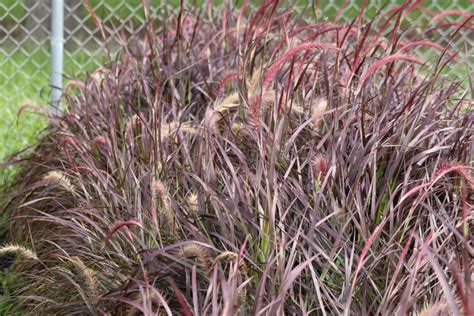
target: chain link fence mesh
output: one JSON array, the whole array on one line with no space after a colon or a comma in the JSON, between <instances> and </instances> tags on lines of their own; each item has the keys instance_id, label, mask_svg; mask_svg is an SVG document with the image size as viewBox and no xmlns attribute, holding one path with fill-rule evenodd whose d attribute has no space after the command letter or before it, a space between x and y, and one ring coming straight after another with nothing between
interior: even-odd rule
<instances>
[{"instance_id":1,"label":"chain link fence mesh","mask_svg":"<svg viewBox=\"0 0 474 316\"><path fill-rule=\"evenodd\" d=\"M0 109L0 158L5 155L28 144L37 130L45 123L30 115L21 118L21 125L17 118L18 107L25 102L47 104L48 100L49 66L49 39L51 0L0 0ZM78 77L102 64L106 59L106 46L112 47L115 52L120 48L120 38L130 38L144 30L145 26L141 0L90 0L94 11L101 20L108 40L105 42L88 11L83 0L64 0L65 6L64 26L65 46L64 66L65 80ZM468 20L469 26L454 37L449 36L453 29L448 23L466 20L466 15L453 14L443 17L442 23L447 25L431 31L425 35L431 40L444 46L449 46L452 51L461 50L461 58L468 59L472 65L474 53L473 45L474 41L473 19ZM406 18L406 22L417 26L417 32L422 32L433 23L433 16L442 12L455 13L449 10L461 10L466 13L474 12L474 2L470 0L434 0L422 2L423 9L413 10ZM331 19L337 14L339 20L348 21L358 15L362 0L318 0L316 19ZM370 0L365 15L369 17L373 16L382 8L387 9L387 0ZM151 0L151 7L155 13L164 6L160 0ZM178 5L178 0L167 1L167 6ZM451 69L451 73L463 75L463 70ZM403 1L389 1L388 8ZM417 52L422 56L425 52L420 48ZM447 38L455 40L448 43ZM464 74L468 73L464 66Z\"/></svg>"}]
</instances>

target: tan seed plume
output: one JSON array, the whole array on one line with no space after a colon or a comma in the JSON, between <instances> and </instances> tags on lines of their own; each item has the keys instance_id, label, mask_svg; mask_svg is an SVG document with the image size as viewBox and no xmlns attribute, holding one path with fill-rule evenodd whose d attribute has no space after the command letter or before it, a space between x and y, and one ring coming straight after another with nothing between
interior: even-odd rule
<instances>
[{"instance_id":1,"label":"tan seed plume","mask_svg":"<svg viewBox=\"0 0 474 316\"><path fill-rule=\"evenodd\" d=\"M99 295L98 284L95 273L92 269L88 268L80 258L76 256L74 256L69 259L79 273L82 274L85 284L88 289L89 296L92 300L94 304L97 302Z\"/></svg>"},{"instance_id":2,"label":"tan seed plume","mask_svg":"<svg viewBox=\"0 0 474 316\"><path fill-rule=\"evenodd\" d=\"M438 302L430 306L428 306L422 310L416 315L419 316L428 316L443 315L447 315L450 313L448 312L446 304L442 302Z\"/></svg>"},{"instance_id":3,"label":"tan seed plume","mask_svg":"<svg viewBox=\"0 0 474 316\"><path fill-rule=\"evenodd\" d=\"M162 139L164 139L168 138L174 133L178 131L178 130L184 133L192 134L196 134L197 132L197 128L192 125L192 122L186 122L182 123L175 121L168 123L164 123L161 127L161 135Z\"/></svg>"},{"instance_id":4,"label":"tan seed plume","mask_svg":"<svg viewBox=\"0 0 474 316\"><path fill-rule=\"evenodd\" d=\"M186 201L187 206L188 204L189 212L192 214L196 214L198 209L198 198L197 194L193 193L191 193L188 197Z\"/></svg>"},{"instance_id":5,"label":"tan seed plume","mask_svg":"<svg viewBox=\"0 0 474 316\"><path fill-rule=\"evenodd\" d=\"M155 184L155 190L157 198L160 200L161 204L160 215L162 215L164 224L168 225L173 228L173 232L174 232L176 225L175 217L170 203L170 197L165 186L163 182L159 181L158 180Z\"/></svg>"},{"instance_id":6,"label":"tan seed plume","mask_svg":"<svg viewBox=\"0 0 474 316\"><path fill-rule=\"evenodd\" d=\"M0 256L9 253L14 253L22 256L29 259L38 260L38 258L36 254L31 250L23 246L19 245L11 244L7 244L0 248Z\"/></svg>"},{"instance_id":7,"label":"tan seed plume","mask_svg":"<svg viewBox=\"0 0 474 316\"><path fill-rule=\"evenodd\" d=\"M184 258L190 259L195 258L203 270L208 271L211 266L209 256L205 248L202 246L196 243L192 243L184 246L183 247L181 251L181 256Z\"/></svg>"},{"instance_id":8,"label":"tan seed plume","mask_svg":"<svg viewBox=\"0 0 474 316\"><path fill-rule=\"evenodd\" d=\"M29 109L38 114L45 115L47 115L47 111L41 106L33 103L34 102L28 101L26 101L22 103L17 112L18 117L19 116L27 109Z\"/></svg>"},{"instance_id":9,"label":"tan seed plume","mask_svg":"<svg viewBox=\"0 0 474 316\"><path fill-rule=\"evenodd\" d=\"M318 129L320 125L321 120L325 111L326 111L327 106L327 102L326 100L322 100L313 105L312 109L311 124L314 129Z\"/></svg>"},{"instance_id":10,"label":"tan seed plume","mask_svg":"<svg viewBox=\"0 0 474 316\"><path fill-rule=\"evenodd\" d=\"M67 82L64 87L64 92L69 94L73 88L76 88L81 90L84 89L85 85L83 81L77 80L71 80Z\"/></svg>"},{"instance_id":11,"label":"tan seed plume","mask_svg":"<svg viewBox=\"0 0 474 316\"><path fill-rule=\"evenodd\" d=\"M43 176L42 180L49 183L61 186L62 187L66 190L72 193L75 192L75 188L72 184L71 182L66 175L62 172L57 170L54 170L49 172L44 176Z\"/></svg>"}]
</instances>

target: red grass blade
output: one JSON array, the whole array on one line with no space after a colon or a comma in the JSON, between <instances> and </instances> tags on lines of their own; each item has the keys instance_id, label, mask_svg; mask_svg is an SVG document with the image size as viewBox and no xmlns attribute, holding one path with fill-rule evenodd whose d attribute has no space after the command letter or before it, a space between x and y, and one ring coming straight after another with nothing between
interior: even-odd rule
<instances>
[{"instance_id":1,"label":"red grass blade","mask_svg":"<svg viewBox=\"0 0 474 316\"><path fill-rule=\"evenodd\" d=\"M371 65L368 69L362 76L359 83L359 89L364 84L368 77L372 75L379 69L386 64L391 62L398 61L406 61L415 63L420 64L425 64L420 60L412 56L403 54L394 54L389 56L388 56L378 61Z\"/></svg>"},{"instance_id":2,"label":"red grass blade","mask_svg":"<svg viewBox=\"0 0 474 316\"><path fill-rule=\"evenodd\" d=\"M309 42L311 43L306 43L298 45L289 49L280 57L279 57L267 71L264 77L263 84L262 83L263 90L267 89L271 81L276 75L284 63L293 57L300 52L304 51L320 49L336 51L340 50L336 46L328 43L314 42Z\"/></svg>"},{"instance_id":3,"label":"red grass blade","mask_svg":"<svg viewBox=\"0 0 474 316\"><path fill-rule=\"evenodd\" d=\"M435 178L426 183L417 186L413 188L406 193L402 196L401 201L405 200L412 195L416 193L425 188L429 189L433 187L435 183L439 181L443 176L451 172L454 172L463 177L467 182L470 186L471 190L474 189L474 181L469 175L467 171L468 167L461 165L453 165L446 167L440 168L440 170Z\"/></svg>"},{"instance_id":4,"label":"red grass blade","mask_svg":"<svg viewBox=\"0 0 474 316\"><path fill-rule=\"evenodd\" d=\"M355 270L350 290L348 297L347 295L348 300L346 304L345 309L344 315L349 315L350 310L350 306L352 299L352 294L354 290L356 284L357 278L365 258L372 244L376 238L378 234L381 229L385 224L385 222L381 222L374 230L366 242L363 248L359 257L357 266Z\"/></svg>"},{"instance_id":5,"label":"red grass blade","mask_svg":"<svg viewBox=\"0 0 474 316\"><path fill-rule=\"evenodd\" d=\"M116 222L106 237L103 243L105 245L110 238L120 229L127 226L132 225L138 226L141 228L143 228L141 223L138 222L134 220L130 220L126 221L120 221Z\"/></svg>"},{"instance_id":6,"label":"red grass blade","mask_svg":"<svg viewBox=\"0 0 474 316\"><path fill-rule=\"evenodd\" d=\"M90 0L85 0L85 4L87 9L89 13L92 17L94 21L95 24L100 31L101 33L101 35L104 41L106 41L107 37L106 37L104 29L101 22L100 21L95 13L93 8L90 2Z\"/></svg>"},{"instance_id":7,"label":"red grass blade","mask_svg":"<svg viewBox=\"0 0 474 316\"><path fill-rule=\"evenodd\" d=\"M184 296L177 286L175 282L171 279L170 278L169 282L172 288L176 298L181 308L181 315L186 316L192 316L193 314Z\"/></svg>"},{"instance_id":8,"label":"red grass blade","mask_svg":"<svg viewBox=\"0 0 474 316\"><path fill-rule=\"evenodd\" d=\"M446 52L447 55L453 59L456 63L460 64L459 60L455 58L455 54L446 50L448 49L439 44L429 41L412 41L414 42L402 43L401 44L402 48L399 49L398 52L399 53L412 47L417 46L428 46L436 49L443 53Z\"/></svg>"}]
</instances>

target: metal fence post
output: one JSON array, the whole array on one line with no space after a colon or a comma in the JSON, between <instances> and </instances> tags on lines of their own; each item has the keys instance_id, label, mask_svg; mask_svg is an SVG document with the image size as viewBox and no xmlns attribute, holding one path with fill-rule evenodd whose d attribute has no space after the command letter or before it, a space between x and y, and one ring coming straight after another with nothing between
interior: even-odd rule
<instances>
[{"instance_id":1,"label":"metal fence post","mask_svg":"<svg viewBox=\"0 0 474 316\"><path fill-rule=\"evenodd\" d=\"M50 76L51 94L51 105L54 112L59 112L60 104L62 93L63 59L64 31L64 0L52 0L51 5L51 72Z\"/></svg>"}]
</instances>

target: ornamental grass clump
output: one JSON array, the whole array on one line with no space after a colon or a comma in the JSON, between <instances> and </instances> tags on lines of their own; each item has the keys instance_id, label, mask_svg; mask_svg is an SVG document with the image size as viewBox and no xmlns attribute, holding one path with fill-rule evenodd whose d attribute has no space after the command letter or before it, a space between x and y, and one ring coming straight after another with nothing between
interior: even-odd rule
<instances>
[{"instance_id":1,"label":"ornamental grass clump","mask_svg":"<svg viewBox=\"0 0 474 316\"><path fill-rule=\"evenodd\" d=\"M99 69L63 98L67 109L63 115L51 117L51 127L30 153L16 160L20 170L8 190L8 201L1 206L10 218L9 240L17 252L28 252L33 260L18 260L10 267L23 282L11 294L12 310L50 315L150 315L155 314L212 315L251 314L280 315L365 315L414 314L437 308L451 314L474 313L472 277L473 155L472 92L442 76L442 71L456 53L439 52L439 62L432 64L415 57L401 27L404 14L419 7L402 5L390 11L390 20L363 22L362 15L346 24L304 22L277 7L277 2L266 1L256 10L206 7L200 12L182 9L152 30L150 25L139 49L123 51L122 58Z\"/></svg>"}]
</instances>

